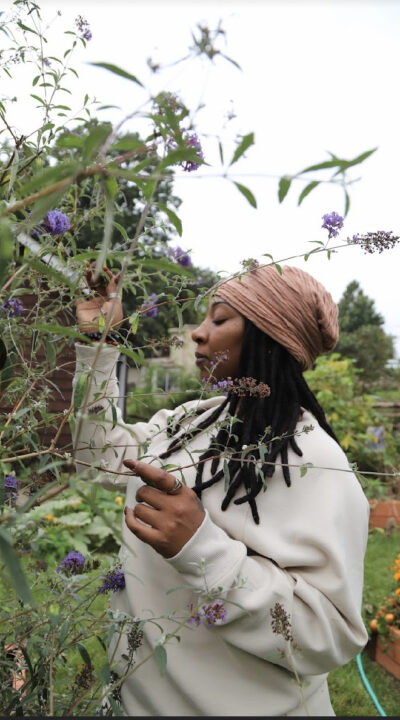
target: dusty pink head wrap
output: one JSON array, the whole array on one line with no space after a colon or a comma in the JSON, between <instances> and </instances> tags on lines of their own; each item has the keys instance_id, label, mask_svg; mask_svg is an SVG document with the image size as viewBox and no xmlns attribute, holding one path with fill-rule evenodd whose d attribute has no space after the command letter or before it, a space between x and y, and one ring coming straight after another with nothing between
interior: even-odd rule
<instances>
[{"instance_id":1,"label":"dusty pink head wrap","mask_svg":"<svg viewBox=\"0 0 400 720\"><path fill-rule=\"evenodd\" d=\"M305 271L291 266L282 266L282 276L273 265L255 269L242 276L241 280L234 278L219 286L215 294L225 300L236 310L250 320L260 329L285 347L299 362L303 369L310 368L318 356L333 349L338 339L338 309L330 294L323 285Z\"/></svg>"}]
</instances>

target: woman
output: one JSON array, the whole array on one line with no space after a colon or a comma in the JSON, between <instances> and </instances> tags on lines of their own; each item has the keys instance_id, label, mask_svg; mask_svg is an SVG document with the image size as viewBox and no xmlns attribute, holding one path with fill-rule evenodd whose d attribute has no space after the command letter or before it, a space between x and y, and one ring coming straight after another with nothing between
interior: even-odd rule
<instances>
[{"instance_id":1,"label":"woman","mask_svg":"<svg viewBox=\"0 0 400 720\"><path fill-rule=\"evenodd\" d=\"M200 375L226 388L229 394L185 403L174 411L160 410L148 423L114 424L110 403L119 393L114 371L119 349L106 344L98 353L88 401L82 411L81 434L76 440L77 460L103 462L110 472L101 480L114 489L126 484L126 504L122 538L133 553L121 551L127 587L113 595L112 606L133 618L161 617L164 637L176 629L177 619L192 616L179 631L180 642L168 641L166 673L161 677L154 656L129 676L122 686L122 704L126 715L159 716L228 716L333 715L327 684L328 671L345 664L363 648L368 638L361 616L363 565L368 529L368 503L319 404L305 382L302 371L311 366L319 354L333 349L338 336L337 307L324 287L302 269L286 266L281 274L271 265L222 284L212 298L206 318L193 333ZM100 307L106 316L114 303L114 323L123 317L112 273L105 298L90 302L78 301L77 310L81 331L95 329ZM137 667L161 639L155 623L146 622L135 658ZM76 383L92 364L97 348L77 345ZM133 644L128 634L109 650L122 673Z\"/></svg>"}]
</instances>

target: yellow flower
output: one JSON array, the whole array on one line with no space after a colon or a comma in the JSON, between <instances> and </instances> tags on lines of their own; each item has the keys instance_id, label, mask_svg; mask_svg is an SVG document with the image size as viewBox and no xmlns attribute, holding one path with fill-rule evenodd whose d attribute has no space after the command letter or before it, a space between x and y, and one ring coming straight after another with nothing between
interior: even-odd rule
<instances>
[{"instance_id":1,"label":"yellow flower","mask_svg":"<svg viewBox=\"0 0 400 720\"><path fill-rule=\"evenodd\" d=\"M82 503L82 498L78 498L71 503L71 507L75 510L77 506L78 505Z\"/></svg>"},{"instance_id":2,"label":"yellow flower","mask_svg":"<svg viewBox=\"0 0 400 720\"><path fill-rule=\"evenodd\" d=\"M123 497L121 496L116 496L115 499L115 501L121 508L123 504Z\"/></svg>"},{"instance_id":3,"label":"yellow flower","mask_svg":"<svg viewBox=\"0 0 400 720\"><path fill-rule=\"evenodd\" d=\"M53 515L49 513L45 515L45 520L48 522L57 522L57 518Z\"/></svg>"},{"instance_id":4,"label":"yellow flower","mask_svg":"<svg viewBox=\"0 0 400 720\"><path fill-rule=\"evenodd\" d=\"M396 595L400 598L400 588L398 588L394 591Z\"/></svg>"},{"instance_id":5,"label":"yellow flower","mask_svg":"<svg viewBox=\"0 0 400 720\"><path fill-rule=\"evenodd\" d=\"M395 572L394 576L393 576L395 580L400 580L400 571L396 572Z\"/></svg>"}]
</instances>

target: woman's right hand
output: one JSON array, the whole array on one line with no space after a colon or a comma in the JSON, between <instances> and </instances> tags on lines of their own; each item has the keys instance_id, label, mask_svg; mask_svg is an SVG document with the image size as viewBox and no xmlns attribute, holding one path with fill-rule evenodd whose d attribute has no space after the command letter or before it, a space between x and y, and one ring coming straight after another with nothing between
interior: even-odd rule
<instances>
[{"instance_id":1,"label":"woman's right hand","mask_svg":"<svg viewBox=\"0 0 400 720\"><path fill-rule=\"evenodd\" d=\"M122 303L120 297L109 297L111 294L118 293L118 283L120 274L113 275L111 271L105 267L103 269L105 274L108 278L108 282L103 282L103 278L99 276L94 282L94 271L93 266L88 265L88 269L86 275L86 279L89 286L95 293L86 300L79 299L76 304L78 325L81 332L90 332L88 333L100 332L99 320L102 315L106 324L111 316L110 331L115 330L121 323L123 319Z\"/></svg>"}]
</instances>

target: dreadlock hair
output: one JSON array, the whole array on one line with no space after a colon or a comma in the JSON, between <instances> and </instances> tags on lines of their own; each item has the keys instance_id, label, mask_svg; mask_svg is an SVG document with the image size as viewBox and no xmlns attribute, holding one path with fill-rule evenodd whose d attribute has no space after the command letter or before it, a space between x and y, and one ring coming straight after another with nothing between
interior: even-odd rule
<instances>
[{"instance_id":1,"label":"dreadlock hair","mask_svg":"<svg viewBox=\"0 0 400 720\"><path fill-rule=\"evenodd\" d=\"M297 443L294 433L302 408L309 410L321 426L335 441L339 442L328 422L321 406L305 381L300 364L283 346L260 330L248 319L244 318L245 322L239 371L241 376L254 378L259 382L267 384L271 391L269 397L247 396L240 397L231 390L225 400L211 414L188 433L174 438L161 458L167 457L184 445L187 440L214 424L225 408L233 419L231 428L222 425L211 441L209 447L199 458L194 490L200 499L204 490L229 476L227 491L221 506L225 511L240 488L244 488L246 494L234 500L235 504L249 503L255 523L259 525L259 516L255 499L275 470L275 463L280 453L284 479L287 486L291 486L290 471L288 465L288 451L289 445L298 456L302 456L302 452ZM231 457L224 469L219 469L221 449L230 451ZM211 464L211 479L203 481L204 464L209 458L213 458ZM256 445L245 458L242 452L243 446ZM261 472L256 468L261 465Z\"/></svg>"}]
</instances>

